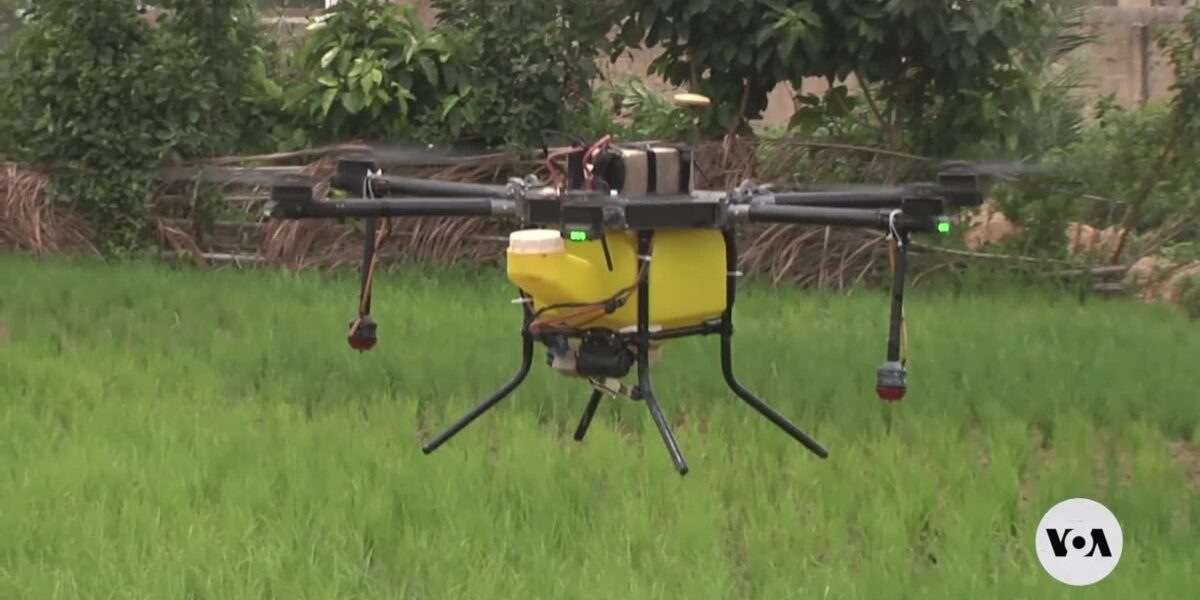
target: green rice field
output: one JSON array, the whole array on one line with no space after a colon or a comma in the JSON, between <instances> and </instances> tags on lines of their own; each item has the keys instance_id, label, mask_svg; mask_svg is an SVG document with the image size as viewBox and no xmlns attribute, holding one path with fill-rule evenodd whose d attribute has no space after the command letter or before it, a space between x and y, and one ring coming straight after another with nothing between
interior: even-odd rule
<instances>
[{"instance_id":1,"label":"green rice field","mask_svg":"<svg viewBox=\"0 0 1200 600\"><path fill-rule=\"evenodd\" d=\"M678 476L643 404L606 399L584 443L571 438L590 391L549 371L542 350L524 387L436 452L425 457L420 444L507 380L518 366L520 314L502 272L405 270L381 276L373 302L381 340L373 352L356 354L344 340L358 298L356 275L177 269L155 263L43 262L9 256L0 260L0 599L387 599L1194 598L1200 579L1200 325L1169 308L1017 288L964 292L920 288L908 296L910 390L903 402L888 406L874 395L874 375L885 354L888 300L880 293L810 294L751 286L738 301L734 360L741 381L823 443L831 456L821 461L738 400L723 384L716 338L671 341L655 369L655 385L692 472ZM1110 577L1087 589L1065 586L1043 572L1034 549L1034 531L1043 513L1059 501L1082 495L1112 509L1125 532L1122 560Z\"/></svg>"}]
</instances>

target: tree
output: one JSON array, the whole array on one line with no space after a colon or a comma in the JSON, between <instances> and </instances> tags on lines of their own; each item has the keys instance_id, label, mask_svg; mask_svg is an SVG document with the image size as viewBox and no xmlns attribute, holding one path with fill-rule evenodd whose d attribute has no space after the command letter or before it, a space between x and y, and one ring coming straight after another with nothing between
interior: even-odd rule
<instances>
[{"instance_id":1,"label":"tree","mask_svg":"<svg viewBox=\"0 0 1200 600\"><path fill-rule=\"evenodd\" d=\"M1039 47L1030 41L1044 35L1060 14L1064 3L1047 0L994 0L990 2L947 2L933 0L633 0L624 3L629 16L621 22L621 48L662 46L663 53L653 64L653 70L675 85L684 85L713 97L715 106L706 124L735 128L761 115L771 90L781 83L799 84L806 77L824 78L838 88L853 77L865 88L871 111L893 146L901 145L900 132L909 132L908 147L933 153L945 152L955 141L926 134L953 129L965 138L997 130L1011 115L1010 108L1032 102L1037 79L1028 68L1038 62L1028 52Z\"/></svg>"},{"instance_id":2,"label":"tree","mask_svg":"<svg viewBox=\"0 0 1200 600\"><path fill-rule=\"evenodd\" d=\"M596 58L607 51L608 37L615 20L614 8L610 2L562 2L555 0L432 0L438 12L438 27L445 31L454 31L470 41L472 49L471 77L480 124L479 129L489 142L505 142L520 145L540 144L543 130L560 129L572 113L583 110L592 98L592 86L598 71Z\"/></svg>"}]
</instances>

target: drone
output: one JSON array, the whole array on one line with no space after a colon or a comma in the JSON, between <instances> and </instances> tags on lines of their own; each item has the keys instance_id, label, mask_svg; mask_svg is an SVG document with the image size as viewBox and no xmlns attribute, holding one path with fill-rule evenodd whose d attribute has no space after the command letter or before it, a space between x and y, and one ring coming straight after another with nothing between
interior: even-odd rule
<instances>
[{"instance_id":1,"label":"drone","mask_svg":"<svg viewBox=\"0 0 1200 600\"><path fill-rule=\"evenodd\" d=\"M740 276L735 227L743 223L775 223L871 229L885 233L893 248L891 303L886 359L876 373L876 392L883 401L899 402L907 391L907 372L901 350L907 253L912 234L949 232L951 211L983 204L978 173L960 164L943 165L934 182L875 187L780 191L748 180L727 191L696 190L693 147L683 143L621 142L607 136L547 152L550 181L532 175L509 179L505 185L470 184L383 174L377 161L367 154L342 157L327 184L351 197L316 199L317 181L302 176L273 182L267 211L273 220L365 219L359 313L349 326L347 341L354 350L367 351L377 344L377 326L370 314L370 291L379 249L393 219L425 217L492 218L515 223L506 253L506 275L517 289L521 315L519 367L510 380L422 447L424 455L432 453L511 394L523 383L533 366L536 344L546 349L546 365L561 375L588 385L592 392L573 436L582 443L603 398L622 396L645 405L680 476L690 470L652 386L651 369L667 342L693 336L719 336L723 379L732 393L819 458L828 458L828 451L804 431L746 388L734 374L732 354L734 304Z\"/></svg>"}]
</instances>

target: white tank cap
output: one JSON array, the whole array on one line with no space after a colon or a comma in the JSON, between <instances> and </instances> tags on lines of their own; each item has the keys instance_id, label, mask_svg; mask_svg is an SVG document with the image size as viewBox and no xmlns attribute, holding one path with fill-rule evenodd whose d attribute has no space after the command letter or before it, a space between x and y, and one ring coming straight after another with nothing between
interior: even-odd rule
<instances>
[{"instance_id":1,"label":"white tank cap","mask_svg":"<svg viewBox=\"0 0 1200 600\"><path fill-rule=\"evenodd\" d=\"M509 252L525 254L540 254L560 252L565 249L565 243L559 231L547 229L529 229L511 232L509 239Z\"/></svg>"}]
</instances>

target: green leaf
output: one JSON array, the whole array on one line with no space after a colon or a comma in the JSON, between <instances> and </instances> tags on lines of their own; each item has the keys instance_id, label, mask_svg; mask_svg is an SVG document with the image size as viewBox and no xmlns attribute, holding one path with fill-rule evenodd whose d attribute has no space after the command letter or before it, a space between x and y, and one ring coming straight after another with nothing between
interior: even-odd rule
<instances>
[{"instance_id":1,"label":"green leaf","mask_svg":"<svg viewBox=\"0 0 1200 600\"><path fill-rule=\"evenodd\" d=\"M443 108L441 116L441 120L445 120L449 114L460 101L462 97L456 94L454 94L447 97L443 104Z\"/></svg>"},{"instance_id":2,"label":"green leaf","mask_svg":"<svg viewBox=\"0 0 1200 600\"><path fill-rule=\"evenodd\" d=\"M414 55L418 48L418 45L414 39L412 42L406 49L404 55L403 63L411 63Z\"/></svg>"},{"instance_id":3,"label":"green leaf","mask_svg":"<svg viewBox=\"0 0 1200 600\"><path fill-rule=\"evenodd\" d=\"M792 29L785 32L784 37L778 49L779 55L786 60L790 58L796 44L799 39L799 35L797 31Z\"/></svg>"},{"instance_id":4,"label":"green leaf","mask_svg":"<svg viewBox=\"0 0 1200 600\"><path fill-rule=\"evenodd\" d=\"M274 99L278 99L282 97L284 90L282 86L271 80L267 80L264 84L264 91L269 98Z\"/></svg>"},{"instance_id":5,"label":"green leaf","mask_svg":"<svg viewBox=\"0 0 1200 600\"><path fill-rule=\"evenodd\" d=\"M335 87L331 89L328 89L323 93L320 105L319 104L321 117L328 114L331 108L333 103L337 97L338 91Z\"/></svg>"},{"instance_id":6,"label":"green leaf","mask_svg":"<svg viewBox=\"0 0 1200 600\"><path fill-rule=\"evenodd\" d=\"M923 11L917 16L917 26L922 38L926 41L931 41L934 37L934 32L936 25L935 18L931 12Z\"/></svg>"},{"instance_id":7,"label":"green leaf","mask_svg":"<svg viewBox=\"0 0 1200 600\"><path fill-rule=\"evenodd\" d=\"M333 61L339 55L341 48L335 46L323 55L320 61L321 68L328 68Z\"/></svg>"},{"instance_id":8,"label":"green leaf","mask_svg":"<svg viewBox=\"0 0 1200 600\"><path fill-rule=\"evenodd\" d=\"M399 110L402 117L407 117L409 108L408 99L403 92L402 94L398 95L396 99L397 101Z\"/></svg>"},{"instance_id":9,"label":"green leaf","mask_svg":"<svg viewBox=\"0 0 1200 600\"><path fill-rule=\"evenodd\" d=\"M363 107L363 99L360 90L357 90L341 93L341 102L344 108L351 114L357 114Z\"/></svg>"},{"instance_id":10,"label":"green leaf","mask_svg":"<svg viewBox=\"0 0 1200 600\"><path fill-rule=\"evenodd\" d=\"M437 67L433 60L426 54L423 54L418 57L418 63L422 70L426 78L432 85L437 86L439 81Z\"/></svg>"}]
</instances>

